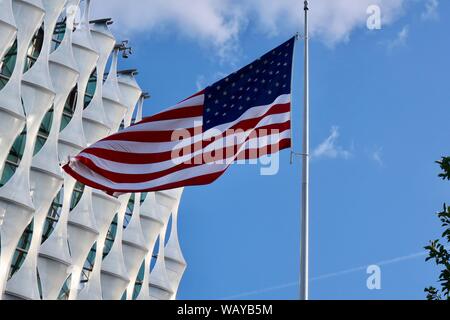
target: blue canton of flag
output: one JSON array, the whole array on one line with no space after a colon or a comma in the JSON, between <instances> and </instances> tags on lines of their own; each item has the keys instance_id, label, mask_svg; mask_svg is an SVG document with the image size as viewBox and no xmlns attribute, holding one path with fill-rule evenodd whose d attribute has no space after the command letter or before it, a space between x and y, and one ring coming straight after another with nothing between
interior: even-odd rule
<instances>
[{"instance_id":1,"label":"blue canton of flag","mask_svg":"<svg viewBox=\"0 0 450 320\"><path fill-rule=\"evenodd\" d=\"M203 115L203 131L227 123L235 121L249 109L253 107L272 104L276 98L284 94L290 94L291 90L291 79L295 36L289 40L266 54L259 59L205 89L205 105Z\"/></svg>"}]
</instances>

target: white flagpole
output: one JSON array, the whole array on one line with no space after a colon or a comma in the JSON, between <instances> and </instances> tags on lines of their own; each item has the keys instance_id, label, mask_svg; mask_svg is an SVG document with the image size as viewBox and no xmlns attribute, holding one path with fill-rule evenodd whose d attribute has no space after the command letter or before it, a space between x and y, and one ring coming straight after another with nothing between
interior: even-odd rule
<instances>
[{"instance_id":1,"label":"white flagpole","mask_svg":"<svg viewBox=\"0 0 450 320\"><path fill-rule=\"evenodd\" d=\"M304 112L303 135L302 168L302 205L301 228L301 236L300 269L300 300L308 300L309 288L309 223L309 49L308 14L309 9L307 0L304 0L304 7L305 22L304 33Z\"/></svg>"}]
</instances>

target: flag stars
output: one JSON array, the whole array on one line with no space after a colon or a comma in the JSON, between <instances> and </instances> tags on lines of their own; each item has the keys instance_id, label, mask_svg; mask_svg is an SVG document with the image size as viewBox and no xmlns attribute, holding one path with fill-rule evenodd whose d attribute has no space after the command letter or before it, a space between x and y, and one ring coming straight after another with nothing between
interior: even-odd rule
<instances>
[{"instance_id":1,"label":"flag stars","mask_svg":"<svg viewBox=\"0 0 450 320\"><path fill-rule=\"evenodd\" d=\"M292 56L292 47L289 49L283 45L281 47L274 49L254 62L250 64L206 89L205 98L204 124L207 129L238 119L245 111L252 107L269 104L273 102L274 98L280 95L289 93L290 83L290 71Z\"/></svg>"}]
</instances>

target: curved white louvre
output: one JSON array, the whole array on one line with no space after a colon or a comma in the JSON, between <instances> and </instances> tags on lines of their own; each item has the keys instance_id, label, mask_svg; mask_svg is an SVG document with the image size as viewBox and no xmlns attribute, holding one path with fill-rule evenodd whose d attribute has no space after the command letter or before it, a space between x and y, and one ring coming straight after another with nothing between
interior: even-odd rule
<instances>
[{"instance_id":1,"label":"curved white louvre","mask_svg":"<svg viewBox=\"0 0 450 320\"><path fill-rule=\"evenodd\" d=\"M140 215L141 225L148 251L144 263L144 277L142 281L143 283L140 291L137 297L138 300L150 300L148 282L149 284L150 266L154 247L159 234L166 223L166 218L163 214L165 213L156 202L155 193L148 193L146 198L140 208Z\"/></svg>"},{"instance_id":2,"label":"curved white louvre","mask_svg":"<svg viewBox=\"0 0 450 320\"><path fill-rule=\"evenodd\" d=\"M90 103L83 113L83 124L88 144L91 144L105 137L110 131L104 110L103 103L103 76L108 58L115 45L115 40L108 28L109 19L95 21L92 26L91 32L96 48L99 53L100 57L97 64L97 80L95 93ZM104 247L108 229L120 205L118 200L98 190L92 190L92 205L97 227L99 234L96 246L96 255L93 269L88 282L80 292L79 299L91 299L93 300L102 299L101 284L100 274Z\"/></svg>"},{"instance_id":3,"label":"curved white louvre","mask_svg":"<svg viewBox=\"0 0 450 320\"><path fill-rule=\"evenodd\" d=\"M43 17L43 10L41 6L35 6L30 3L24 1L14 0L11 7L10 1L6 1L3 5L5 12L1 13L5 20L12 22L11 11L13 12L19 30L17 33L17 50L16 61L13 72L8 82L0 92L0 172L2 172L5 161L12 146L16 138L22 130L25 124L25 119L21 101L21 83L28 47L34 34L39 27Z\"/></svg>"},{"instance_id":4,"label":"curved white louvre","mask_svg":"<svg viewBox=\"0 0 450 320\"><path fill-rule=\"evenodd\" d=\"M166 230L171 213L175 210L181 196L182 189L152 193L148 194L146 199L142 205L140 214L141 218L141 225L148 245L150 249L145 260L144 271L144 276L142 288L137 298L139 300L145 300L152 299L165 300L174 298L175 292L170 281L166 268L164 258L164 242ZM159 235L160 240L159 244L158 257L152 272L150 274L150 263L153 253L153 248Z\"/></svg>"},{"instance_id":5,"label":"curved white louvre","mask_svg":"<svg viewBox=\"0 0 450 320\"><path fill-rule=\"evenodd\" d=\"M132 299L136 293L139 300L174 299L186 265L178 243L177 216L182 189L144 194L125 194L118 198L82 185L61 170L61 165L87 146L131 124L138 104L135 122L141 121L143 103L146 98L135 79L136 70L117 71L119 53L126 57L128 52L127 41L117 44L109 29L110 19L89 21L90 0L81 0L82 17L74 29L74 20L80 4L80 0L0 0L0 72L7 81L0 91L0 297L6 299L48 300L63 299ZM112 51L111 66L105 81L103 74ZM160 238L157 261L152 261L157 238ZM172 221L168 243L164 241L171 214ZM140 292L134 291L142 281ZM9 156L19 159L15 163Z\"/></svg>"},{"instance_id":6,"label":"curved white louvre","mask_svg":"<svg viewBox=\"0 0 450 320\"><path fill-rule=\"evenodd\" d=\"M131 124L132 118L134 111L135 106L142 94L142 90L137 83L135 77L137 74L137 70L126 70L118 72L118 85L120 90L121 96L121 101L123 105L127 106L127 110L124 118L125 128Z\"/></svg>"},{"instance_id":7,"label":"curved white louvre","mask_svg":"<svg viewBox=\"0 0 450 320\"><path fill-rule=\"evenodd\" d=\"M0 61L2 60L5 54L12 44L16 35L17 30L12 10L12 0L4 0L0 2Z\"/></svg>"},{"instance_id":8,"label":"curved white louvre","mask_svg":"<svg viewBox=\"0 0 450 320\"><path fill-rule=\"evenodd\" d=\"M0 190L0 206L4 211L4 218L1 230L0 282L0 288L4 289L10 268L10 264L17 244L23 232L31 220L35 210L31 196L29 174L34 147L41 121L51 104L54 94L46 85L45 79L34 78L30 76L26 81L19 82L14 84L22 87L22 94L14 98L18 106L22 105L21 98L27 116L26 123L27 128L25 149L21 162L15 173L11 178ZM13 4L13 10L17 24L23 28L23 32L19 28L18 35L18 46L21 41L25 53L32 36L42 23L44 12L41 1L31 1L15 0ZM23 71L24 61L18 61L15 68ZM17 76L17 80L22 80L22 76ZM27 19L28 13L32 18ZM24 53L20 56L25 58Z\"/></svg>"},{"instance_id":9,"label":"curved white louvre","mask_svg":"<svg viewBox=\"0 0 450 320\"><path fill-rule=\"evenodd\" d=\"M88 145L90 145L98 141L107 136L110 131L104 109L103 102L103 77L108 59L114 47L116 40L109 30L108 27L109 20L98 20L91 25L91 32L93 41L96 49L99 54L99 58L96 69L97 77L97 82L94 96L89 104L83 112L83 126Z\"/></svg>"},{"instance_id":10,"label":"curved white louvre","mask_svg":"<svg viewBox=\"0 0 450 320\"><path fill-rule=\"evenodd\" d=\"M181 248L179 243L178 232L178 213L182 190L180 190L178 200L172 212L172 217L171 232L164 251L165 255L165 263L166 269L169 279L171 286L174 292L174 298L175 298L183 275L186 269L187 265L182 253Z\"/></svg>"},{"instance_id":11,"label":"curved white louvre","mask_svg":"<svg viewBox=\"0 0 450 320\"><path fill-rule=\"evenodd\" d=\"M125 264L130 280L127 290L127 299L131 300L133 296L136 279L139 271L147 253L151 250L147 248L145 239L141 225L140 211L141 207L141 193L135 193L134 205L131 218L123 234L122 245ZM143 106L144 100L146 99L146 95L144 94L139 98L136 122L140 122L142 120Z\"/></svg>"},{"instance_id":12,"label":"curved white louvre","mask_svg":"<svg viewBox=\"0 0 450 320\"><path fill-rule=\"evenodd\" d=\"M155 265L153 269L150 274L149 281L149 294L151 300L169 300L173 299L174 295L174 291L172 288L166 269L164 255L164 243L166 235L167 223L161 232L159 236L159 246L157 258Z\"/></svg>"},{"instance_id":13,"label":"curved white louvre","mask_svg":"<svg viewBox=\"0 0 450 320\"><path fill-rule=\"evenodd\" d=\"M124 261L122 247L123 226L126 210L131 194L124 194L119 197L120 205L117 222L117 230L114 243L108 255L103 260L101 272L101 282L103 299L108 300L120 300L129 283L128 273L127 272Z\"/></svg>"},{"instance_id":14,"label":"curved white louvre","mask_svg":"<svg viewBox=\"0 0 450 320\"><path fill-rule=\"evenodd\" d=\"M127 106L122 103L121 100L117 74L117 67L119 51L120 47L116 47L113 53L112 60L108 76L103 86L103 104L105 112L107 117L108 125L111 129L111 132L115 132L118 131L122 121L127 113Z\"/></svg>"},{"instance_id":15,"label":"curved white louvre","mask_svg":"<svg viewBox=\"0 0 450 320\"><path fill-rule=\"evenodd\" d=\"M101 275L102 295L104 300L115 300L120 299L131 281L125 265L122 246L123 228L127 206L130 199L131 194L127 194L119 197L120 203L121 201L117 222L117 230L114 242L110 252L104 259L102 266ZM133 114L137 103L142 93L134 78L134 73L127 76L127 81L134 84L131 90L123 90L124 85L119 80L120 100L123 105L127 106L127 114L124 120L124 127L129 127L131 124ZM132 116L127 117L128 113Z\"/></svg>"},{"instance_id":16,"label":"curved white louvre","mask_svg":"<svg viewBox=\"0 0 450 320\"><path fill-rule=\"evenodd\" d=\"M40 298L38 287L37 268L37 262L38 252L41 242L41 236L47 214L53 200L57 194L63 182L61 171L58 167L58 161L56 149L52 152L49 150L41 149L36 157L34 157L30 175L31 185L31 192L33 196L33 202L36 210L35 212L33 226L33 234L28 254L21 268L8 282L6 291L6 295L17 298L32 299L36 300ZM44 17L44 32L43 43L40 55L33 67L24 77L24 81L29 81L35 85L45 86L48 91L54 91L53 86L51 82L49 70L49 56L53 33L58 18L64 6L65 0L41 0L46 13ZM47 106L53 101L53 97L49 97L49 100L45 102ZM46 142L56 146L56 139L52 139L55 140ZM36 97L38 93L35 93L31 96ZM42 184L47 187L42 188Z\"/></svg>"},{"instance_id":17,"label":"curved white louvre","mask_svg":"<svg viewBox=\"0 0 450 320\"><path fill-rule=\"evenodd\" d=\"M90 0L86 0L84 6L83 15L79 26L73 34L73 50L80 74L78 82L77 93L78 98L73 116L66 128L60 134L60 142L63 144L71 145L71 150L75 145L80 148L76 151L68 155L74 155L87 146L86 137L84 133L82 119L84 107L84 98L88 82L92 72L97 64L99 57L92 40L89 23ZM76 299L78 291L82 269L87 256L91 248L97 239L98 233L93 214L92 201L92 189L86 187L79 202L69 215L68 226L68 238L72 261L72 274L69 299Z\"/></svg>"},{"instance_id":18,"label":"curved white louvre","mask_svg":"<svg viewBox=\"0 0 450 320\"><path fill-rule=\"evenodd\" d=\"M77 70L77 65L72 52L72 38L73 24L79 0L72 0L67 3L66 12L66 24L64 38L59 46L50 56L50 73L56 93L52 123L52 128L46 143L43 148L34 159L33 163L36 167L40 167L41 154L44 155L48 153L53 157L56 151L56 160L58 160L60 153L58 141L64 106L71 90L75 87L79 74ZM60 218L53 232L40 248L38 259L38 267L43 299L56 299L64 282L69 275L68 270L71 262L67 240L67 222L72 192L75 182L71 177L65 175L65 190ZM67 155L64 153L61 159ZM53 163L53 159L48 162Z\"/></svg>"}]
</instances>

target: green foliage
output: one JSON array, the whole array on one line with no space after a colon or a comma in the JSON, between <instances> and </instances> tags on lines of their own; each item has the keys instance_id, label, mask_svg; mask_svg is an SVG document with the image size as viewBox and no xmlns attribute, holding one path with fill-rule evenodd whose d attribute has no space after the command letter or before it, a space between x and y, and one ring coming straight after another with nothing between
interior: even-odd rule
<instances>
[{"instance_id":1,"label":"green foliage","mask_svg":"<svg viewBox=\"0 0 450 320\"><path fill-rule=\"evenodd\" d=\"M440 177L444 180L450 180L450 157L443 157L441 161L437 161L436 163L440 165L440 166L443 171L439 176Z\"/></svg>"},{"instance_id":2,"label":"green foliage","mask_svg":"<svg viewBox=\"0 0 450 320\"><path fill-rule=\"evenodd\" d=\"M450 208L444 204L443 211L439 212L437 215L441 222L441 225L444 229L441 239L430 241L429 245L424 248L428 251L428 256L425 261L433 260L441 269L438 281L442 287L439 289L432 287L426 288L427 298L429 300L450 300L450 252L446 249L450 243ZM450 157L444 157L442 160L437 162L443 171L439 176L444 180L450 180Z\"/></svg>"}]
</instances>

